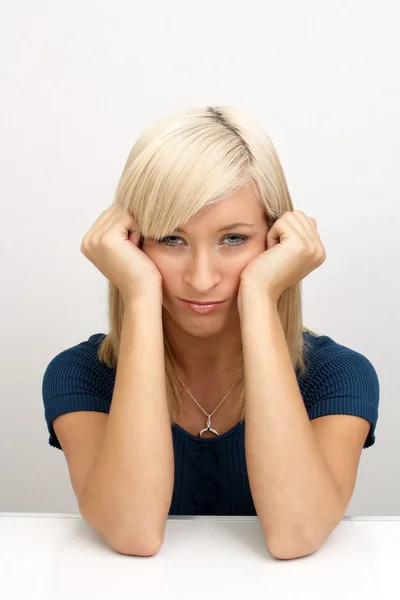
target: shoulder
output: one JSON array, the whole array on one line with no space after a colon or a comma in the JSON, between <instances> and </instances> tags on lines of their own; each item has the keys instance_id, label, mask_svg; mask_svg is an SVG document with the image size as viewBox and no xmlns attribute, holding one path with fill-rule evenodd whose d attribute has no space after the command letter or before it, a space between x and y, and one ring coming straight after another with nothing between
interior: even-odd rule
<instances>
[{"instance_id":1,"label":"shoulder","mask_svg":"<svg viewBox=\"0 0 400 600\"><path fill-rule=\"evenodd\" d=\"M43 378L43 386L46 388L54 386L58 382L64 385L68 382L74 381L83 383L83 379L86 381L92 381L100 386L109 378L113 369L109 369L106 365L99 360L97 352L100 345L106 334L98 333L90 336L88 340L82 341L75 345L65 349L55 356L46 367Z\"/></svg>"},{"instance_id":2,"label":"shoulder","mask_svg":"<svg viewBox=\"0 0 400 600\"><path fill-rule=\"evenodd\" d=\"M374 442L374 432L378 417L380 390L379 379L375 368L370 360L362 353L343 345L326 335L315 337L305 331L303 335L305 343L304 361L307 369L306 374L298 377L299 385L308 414L311 419L330 414L351 414L365 418L370 421L372 428L369 439L369 444Z\"/></svg>"},{"instance_id":3,"label":"shoulder","mask_svg":"<svg viewBox=\"0 0 400 600\"><path fill-rule=\"evenodd\" d=\"M304 331L303 336L305 347L304 359L307 369L307 373L304 379L308 387L327 380L338 382L343 382L350 377L355 377L359 383L363 382L368 383L374 386L379 386L379 381L375 368L369 359L363 354L353 349L343 345L326 335L315 337Z\"/></svg>"},{"instance_id":4,"label":"shoulder","mask_svg":"<svg viewBox=\"0 0 400 600\"><path fill-rule=\"evenodd\" d=\"M101 342L106 334L98 333L91 336L86 340L64 350L55 356L46 367L42 382L42 396L44 407L44 412L50 436L49 443L54 446L60 448L52 426L54 419L63 414L75 411L90 410L108 413L110 409L115 380L116 369L108 367L105 363L101 362L97 353Z\"/></svg>"}]
</instances>

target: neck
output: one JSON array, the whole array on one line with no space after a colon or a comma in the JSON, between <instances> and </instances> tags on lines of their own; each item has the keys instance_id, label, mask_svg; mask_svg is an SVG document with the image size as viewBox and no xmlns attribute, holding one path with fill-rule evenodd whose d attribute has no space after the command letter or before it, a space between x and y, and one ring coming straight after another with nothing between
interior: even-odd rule
<instances>
[{"instance_id":1,"label":"neck","mask_svg":"<svg viewBox=\"0 0 400 600\"><path fill-rule=\"evenodd\" d=\"M220 338L212 343L204 343L206 340L196 340L194 344L192 336L185 343L184 336L181 336L178 343L169 341L176 359L181 376L185 378L185 382L204 382L207 387L217 382L229 380L233 377L237 376L242 363L242 347L241 338L237 339L230 338L224 343Z\"/></svg>"}]
</instances>

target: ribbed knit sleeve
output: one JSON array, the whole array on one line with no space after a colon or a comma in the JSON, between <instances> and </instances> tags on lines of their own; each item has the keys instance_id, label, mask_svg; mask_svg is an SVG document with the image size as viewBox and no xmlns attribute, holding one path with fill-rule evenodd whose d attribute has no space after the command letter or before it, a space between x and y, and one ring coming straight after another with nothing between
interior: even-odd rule
<instances>
[{"instance_id":1,"label":"ribbed knit sleeve","mask_svg":"<svg viewBox=\"0 0 400 600\"><path fill-rule=\"evenodd\" d=\"M370 422L370 429L363 448L371 447L375 442L375 430L378 418L378 414L380 391L379 380L375 368L366 356L356 351L333 342L327 335L319 338L321 346L319 350L314 356L318 363L313 365L313 370L306 387L306 392L304 396L305 405L310 420L326 415L337 414L346 414L362 417ZM324 360L325 349L329 351L329 358Z\"/></svg>"},{"instance_id":2,"label":"ribbed knit sleeve","mask_svg":"<svg viewBox=\"0 0 400 600\"><path fill-rule=\"evenodd\" d=\"M106 364L100 362L97 356L97 347L104 334L94 334L89 339L63 351L53 358L45 370L42 383L42 395L44 406L44 413L49 433L49 444L54 447L63 450L54 431L52 423L56 417L69 412L86 410L109 413L115 376L115 369L109 369Z\"/></svg>"},{"instance_id":3,"label":"ribbed knit sleeve","mask_svg":"<svg viewBox=\"0 0 400 600\"><path fill-rule=\"evenodd\" d=\"M220 436L208 438L195 436L176 424L171 429L174 452L174 486L169 515L242 515L255 516L256 512L248 479L245 446L245 418ZM365 449L375 443L375 428L378 418L379 392L379 381L374 367L365 356L338 343L327 335L314 337L304 331L306 374L298 374L297 379L306 410L310 420L324 415L337 414L348 414L362 417L370 421L370 430L364 444ZM43 379L42 392L50 445L62 450L52 425L55 418L67 412L87 410L109 413L115 381L116 368L110 368L98 359L97 350L105 334L97 333L85 341L65 350L53 358L46 369Z\"/></svg>"}]
</instances>

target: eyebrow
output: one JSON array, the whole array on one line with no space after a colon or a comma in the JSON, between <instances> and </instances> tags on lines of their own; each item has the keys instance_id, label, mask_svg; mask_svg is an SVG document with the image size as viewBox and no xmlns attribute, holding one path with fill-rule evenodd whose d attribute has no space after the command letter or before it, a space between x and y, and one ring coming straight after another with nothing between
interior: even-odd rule
<instances>
[{"instance_id":1,"label":"eyebrow","mask_svg":"<svg viewBox=\"0 0 400 600\"><path fill-rule=\"evenodd\" d=\"M217 230L218 232L236 228L239 227L255 227L255 225L254 224L246 223L242 223L238 222L240 223L234 223L221 228ZM180 228L177 228L173 231L181 232L187 234L187 232Z\"/></svg>"}]
</instances>

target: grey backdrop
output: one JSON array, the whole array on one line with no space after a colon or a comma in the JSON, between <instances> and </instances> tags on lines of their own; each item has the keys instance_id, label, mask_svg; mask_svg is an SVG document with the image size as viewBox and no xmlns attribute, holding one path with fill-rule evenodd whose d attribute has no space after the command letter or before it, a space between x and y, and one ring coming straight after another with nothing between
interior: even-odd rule
<instances>
[{"instance_id":1,"label":"grey backdrop","mask_svg":"<svg viewBox=\"0 0 400 600\"><path fill-rule=\"evenodd\" d=\"M0 432L0 512L78 512L63 452L49 447L41 394L42 376L47 365L58 352L106 329L106 280L80 252L81 240L102 211L110 205L119 178L132 145L144 128L164 113L188 106L226 103L249 112L269 134L279 153L295 207L316 218L328 260L303 281L305 325L367 356L377 370L382 391L375 445L362 453L357 482L347 515L400 515L399 369L397 365L399 342L399 120L398 35L399 9L396 1L291 1L203 2L192 11L184 1L108 2L102 0L57 2L4 0L0 27L2 116L1 123L1 248L2 380Z\"/></svg>"}]
</instances>

